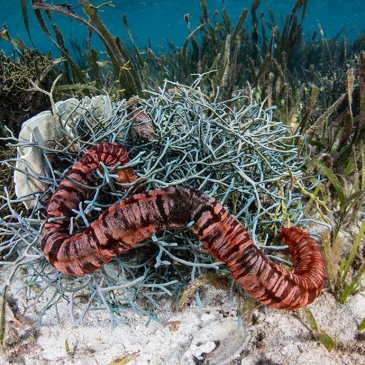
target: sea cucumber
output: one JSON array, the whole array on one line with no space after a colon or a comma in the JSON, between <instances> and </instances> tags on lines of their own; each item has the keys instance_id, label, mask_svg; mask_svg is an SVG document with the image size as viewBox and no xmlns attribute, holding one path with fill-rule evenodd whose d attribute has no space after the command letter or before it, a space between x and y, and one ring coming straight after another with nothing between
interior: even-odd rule
<instances>
[{"instance_id":1,"label":"sea cucumber","mask_svg":"<svg viewBox=\"0 0 365 365\"><path fill-rule=\"evenodd\" d=\"M82 159L72 167L67 179L63 180L51 198L47 208L47 216L44 235L41 242L41 247L48 261L58 270L68 275L79 276L89 274L111 260L114 256L124 253L136 244L160 231L184 228L190 222L195 222L190 228L197 236L209 253L217 260L226 264L238 284L253 297L270 307L278 309L295 310L313 302L321 292L325 281L325 264L317 242L301 229L293 227L283 229L279 237L288 245L289 251L293 256L295 269L292 273L270 259L254 245L246 229L233 217L224 208L219 202L194 188L182 186L162 188L132 195L116 203L109 208L83 232L69 236L69 220L63 217L73 217L73 212L86 197L86 192L82 185L90 185L92 172L98 168L101 162L108 166L113 166L119 162L122 166L128 162L128 154L124 147L115 143L102 143L89 149ZM134 182L137 176L130 167L121 171L118 177L118 182ZM81 184L75 184L72 180Z\"/></svg>"}]
</instances>

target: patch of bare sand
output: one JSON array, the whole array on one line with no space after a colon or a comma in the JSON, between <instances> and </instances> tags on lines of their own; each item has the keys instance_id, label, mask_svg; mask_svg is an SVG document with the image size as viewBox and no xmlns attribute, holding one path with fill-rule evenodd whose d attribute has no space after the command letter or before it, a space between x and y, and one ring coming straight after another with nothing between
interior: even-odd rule
<instances>
[{"instance_id":1,"label":"patch of bare sand","mask_svg":"<svg viewBox=\"0 0 365 365\"><path fill-rule=\"evenodd\" d=\"M160 322L152 321L146 326L147 318L136 315L131 308L125 311L125 322L112 330L105 312L92 312L88 313L82 326L74 326L69 318L67 302L63 301L58 308L61 322L57 323L54 309L48 309L40 327L36 322L40 307L50 298L41 298L44 303L38 303L34 300L27 301L23 290L17 292L12 288L8 290L8 303L6 309L6 328L3 351L0 356L0 364L16 364L37 365L41 364L108 365L123 360L130 365L151 364L207 364L205 350L211 357L224 341L206 342L193 337L203 328L217 322L217 330L228 319L237 320L237 301L229 301L229 292L208 285L201 295L204 308L199 308L194 300L181 311L177 311L174 306L166 304L157 311ZM364 315L365 299L361 294L350 297L344 305L340 305L330 293L324 292L309 308L316 320L320 331L326 332L337 343L331 353L318 341L309 326L302 311L286 312L261 307L255 310L249 318L242 318L241 326L246 326L247 338L243 340L240 349L235 355L228 346L224 346L227 356L225 364L257 365L294 364L318 364L322 365L365 364L365 334L356 330ZM197 349L201 344L201 356L197 357ZM229 333L230 337L236 333Z\"/></svg>"}]
</instances>

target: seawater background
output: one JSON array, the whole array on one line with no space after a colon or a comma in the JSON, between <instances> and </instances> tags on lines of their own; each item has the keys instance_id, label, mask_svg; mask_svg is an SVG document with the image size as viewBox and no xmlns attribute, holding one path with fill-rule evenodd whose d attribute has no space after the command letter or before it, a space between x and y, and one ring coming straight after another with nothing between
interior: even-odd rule
<instances>
[{"instance_id":1,"label":"seawater background","mask_svg":"<svg viewBox=\"0 0 365 365\"><path fill-rule=\"evenodd\" d=\"M119 36L123 40L128 40L122 20L122 15L126 13L134 40L139 47L143 47L150 41L153 49L158 52L162 45L166 45L166 41L170 40L178 47L182 46L189 32L184 21L184 14L190 13L191 30L199 24L199 17L201 13L200 0L113 0L114 7L102 7L103 12L99 15L113 35ZM306 37L311 37L319 22L326 37L334 37L345 25L347 34L354 39L365 29L365 0L310 0L308 4L308 12L304 25ZM31 46L29 39L24 26L20 5L20 1L0 0L0 25L6 24L12 37L16 38L18 34L26 44ZM81 40L87 37L86 27L62 15L54 13L52 21L56 23L67 41L72 37ZM30 20L30 31L35 45L41 52L46 52L50 49L55 55L59 54L53 47L36 20L29 0L28 7L28 12ZM225 0L224 4L231 19L232 24L236 24L239 16L244 8L251 9L252 0ZM274 1L268 0L269 5L274 12L277 23L280 24L280 14L286 15L290 12L296 0L288 0ZM217 18L221 20L222 0L206 0L210 16L216 8L220 13ZM262 0L257 12L258 18L261 12L265 13L268 20L266 2ZM12 51L12 46L2 40L0 46L9 55ZM66 4L78 5L78 0L68 0ZM250 27L250 14L243 25ZM80 8L74 11L81 16L85 16ZM93 0L92 4L96 6L104 1ZM47 1L56 5L65 1ZM99 43L95 43L95 47L99 47Z\"/></svg>"}]
</instances>

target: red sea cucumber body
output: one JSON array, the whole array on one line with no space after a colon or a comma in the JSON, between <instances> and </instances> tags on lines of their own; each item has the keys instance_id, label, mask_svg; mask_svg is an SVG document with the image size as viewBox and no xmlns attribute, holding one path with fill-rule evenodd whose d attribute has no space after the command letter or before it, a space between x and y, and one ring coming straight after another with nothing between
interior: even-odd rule
<instances>
[{"instance_id":1,"label":"red sea cucumber body","mask_svg":"<svg viewBox=\"0 0 365 365\"><path fill-rule=\"evenodd\" d=\"M58 217L71 217L81 201L85 199L86 191L80 186L65 178L53 195L47 209L47 218L44 235L41 242L41 247L48 261L58 270L68 275L77 276L89 274L118 255L127 251L136 244L160 231L183 228L191 221L195 222L191 228L211 255L217 260L225 263L231 272L236 282L256 299L273 308L291 310L298 309L312 302L322 290L325 279L325 264L318 245L308 234L297 228L284 228L280 236L294 258L295 270L291 272L276 264L254 245L248 233L242 225L226 211L222 205L214 199L196 189L189 187L169 187L135 194L113 205L107 210L83 232L72 236L68 234L69 221L64 219L48 219ZM128 161L128 156L124 147L114 143L103 143L91 148L85 155L71 170L68 177L87 186L91 180L92 172L97 169L101 161L108 166L112 166L119 162L125 165ZM125 169L121 181L133 181L137 178L132 169Z\"/></svg>"}]
</instances>

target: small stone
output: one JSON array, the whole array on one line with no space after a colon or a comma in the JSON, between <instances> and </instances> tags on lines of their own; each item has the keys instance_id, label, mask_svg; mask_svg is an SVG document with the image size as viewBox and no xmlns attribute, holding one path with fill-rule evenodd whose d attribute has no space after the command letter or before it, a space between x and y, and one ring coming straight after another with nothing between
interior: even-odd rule
<instances>
[{"instance_id":1,"label":"small stone","mask_svg":"<svg viewBox=\"0 0 365 365\"><path fill-rule=\"evenodd\" d=\"M216 343L212 341L209 341L205 343L198 346L196 345L191 345L190 349L193 356L199 360L203 360L203 354L208 354L212 352L216 347Z\"/></svg>"}]
</instances>

